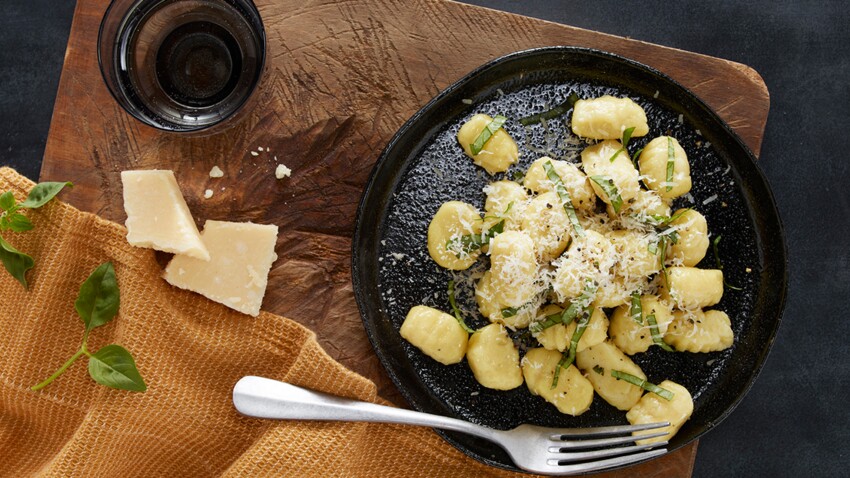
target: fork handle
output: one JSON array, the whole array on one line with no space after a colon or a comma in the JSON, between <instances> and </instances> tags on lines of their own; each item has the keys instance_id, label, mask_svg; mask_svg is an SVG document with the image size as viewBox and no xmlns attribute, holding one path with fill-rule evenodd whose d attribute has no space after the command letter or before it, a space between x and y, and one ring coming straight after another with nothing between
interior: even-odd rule
<instances>
[{"instance_id":1,"label":"fork handle","mask_svg":"<svg viewBox=\"0 0 850 478\"><path fill-rule=\"evenodd\" d=\"M245 376L238 381L233 390L233 402L236 409L244 415L260 418L275 419L371 422L402 424L424 426L466 433L493 440L494 430L456 419L343 398L303 388L275 380L254 376Z\"/></svg>"}]
</instances>

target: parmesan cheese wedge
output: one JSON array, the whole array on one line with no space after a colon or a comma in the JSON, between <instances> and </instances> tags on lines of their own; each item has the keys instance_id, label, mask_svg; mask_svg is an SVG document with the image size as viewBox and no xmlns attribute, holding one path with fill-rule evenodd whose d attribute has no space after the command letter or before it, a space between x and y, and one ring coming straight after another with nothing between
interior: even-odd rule
<instances>
[{"instance_id":1,"label":"parmesan cheese wedge","mask_svg":"<svg viewBox=\"0 0 850 478\"><path fill-rule=\"evenodd\" d=\"M176 255L167 266L164 275L165 280L174 286L193 291L245 314L257 316L266 290L268 276L272 263L278 258L274 251L277 238L278 227L274 225L263 225L251 223L239 223L208 220L201 235L204 244L209 251L210 261L204 261L185 255Z\"/></svg>"},{"instance_id":2,"label":"parmesan cheese wedge","mask_svg":"<svg viewBox=\"0 0 850 478\"><path fill-rule=\"evenodd\" d=\"M140 170L138 171L123 171L121 175L123 187L124 206L127 217L125 224L128 230L127 239L130 244L139 247L144 247L187 256L205 261L211 258L207 249L201 240L198 230L173 174L171 170Z\"/></svg>"}]
</instances>

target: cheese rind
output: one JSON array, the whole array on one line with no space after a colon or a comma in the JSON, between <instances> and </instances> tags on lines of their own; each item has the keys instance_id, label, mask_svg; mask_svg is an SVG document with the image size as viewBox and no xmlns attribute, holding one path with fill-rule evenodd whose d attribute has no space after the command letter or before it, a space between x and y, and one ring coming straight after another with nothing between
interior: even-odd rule
<instances>
[{"instance_id":1,"label":"cheese rind","mask_svg":"<svg viewBox=\"0 0 850 478\"><path fill-rule=\"evenodd\" d=\"M121 175L123 187L124 206L127 217L125 224L128 230L127 239L130 245L190 256L202 260L209 260L210 256L200 237L197 227L171 170L140 170L138 171L123 171Z\"/></svg>"},{"instance_id":2,"label":"cheese rind","mask_svg":"<svg viewBox=\"0 0 850 478\"><path fill-rule=\"evenodd\" d=\"M210 254L210 261L204 261L184 255L176 255L167 266L164 275L165 280L174 286L193 291L240 312L254 316L258 315L265 292L272 263L278 258L274 251L277 238L278 227L274 225L228 222L208 220L205 225L201 237Z\"/></svg>"}]
</instances>

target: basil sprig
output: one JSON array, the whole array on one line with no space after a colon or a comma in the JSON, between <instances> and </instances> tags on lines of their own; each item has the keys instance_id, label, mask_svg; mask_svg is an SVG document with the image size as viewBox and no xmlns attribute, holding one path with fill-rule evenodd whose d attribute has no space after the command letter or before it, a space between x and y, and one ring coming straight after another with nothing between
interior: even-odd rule
<instances>
[{"instance_id":1,"label":"basil sprig","mask_svg":"<svg viewBox=\"0 0 850 478\"><path fill-rule=\"evenodd\" d=\"M654 393L663 398L669 401L674 398L674 394L670 391L631 374L617 370L611 370L611 376L617 379L620 379L637 386L649 392Z\"/></svg>"},{"instance_id":2,"label":"basil sprig","mask_svg":"<svg viewBox=\"0 0 850 478\"><path fill-rule=\"evenodd\" d=\"M472 234L468 234L448 240L446 244L446 249L455 253L459 259L463 253L470 254L488 244L495 235L500 234L504 231L505 221L504 219L488 229L487 233Z\"/></svg>"},{"instance_id":3,"label":"basil sprig","mask_svg":"<svg viewBox=\"0 0 850 478\"><path fill-rule=\"evenodd\" d=\"M546 161L543 166L548 178L553 184L556 192L563 203L563 206L573 228L576 233L579 237L585 236L583 228L579 222L571 200L571 197L558 173L555 171L554 167L550 161Z\"/></svg>"},{"instance_id":4,"label":"basil sprig","mask_svg":"<svg viewBox=\"0 0 850 478\"><path fill-rule=\"evenodd\" d=\"M613 163L617 156L624 151L627 151L627 147L633 133L636 127L630 127L625 129L622 136L622 146L613 154L609 160L609 162Z\"/></svg>"},{"instance_id":5,"label":"basil sprig","mask_svg":"<svg viewBox=\"0 0 850 478\"><path fill-rule=\"evenodd\" d=\"M108 345L93 353L87 349L87 340L92 330L108 323L117 315L120 304L120 297L118 285L113 266L109 261L96 268L81 286L78 297L75 303L75 308L85 328L81 345L77 352L52 375L40 383L30 388L34 391L40 390L50 384L70 367L78 359L84 355L89 359L88 367L89 375L98 383L116 389L144 392L147 387L137 368L132 355L124 348L115 344Z\"/></svg>"},{"instance_id":6,"label":"basil sprig","mask_svg":"<svg viewBox=\"0 0 850 478\"><path fill-rule=\"evenodd\" d=\"M471 333L475 332L474 329L470 328L465 322L456 303L455 292L455 285L453 280L448 281L448 295L450 304L453 311L454 316L460 325L466 332Z\"/></svg>"},{"instance_id":7,"label":"basil sprig","mask_svg":"<svg viewBox=\"0 0 850 478\"><path fill-rule=\"evenodd\" d=\"M25 209L33 209L40 208L52 199L65 187L74 186L69 182L42 182L33 187L25 201L16 204L13 192L8 191L0 195L0 231L24 232L31 230L34 226L28 217L17 211ZM34 266L34 259L25 253L18 250L0 236L0 260L8 272L27 289L26 272Z\"/></svg>"},{"instance_id":8,"label":"basil sprig","mask_svg":"<svg viewBox=\"0 0 850 478\"><path fill-rule=\"evenodd\" d=\"M622 206L623 201L615 184L614 183L612 178L608 176L598 175L590 176L590 179L602 188L609 200L611 205L614 209L615 213L619 213Z\"/></svg>"},{"instance_id":9,"label":"basil sprig","mask_svg":"<svg viewBox=\"0 0 850 478\"><path fill-rule=\"evenodd\" d=\"M483 149L485 145L490 139L503 125L507 120L507 118L501 115L496 115L490 123L484 128L476 139L475 142L469 145L473 155L479 154Z\"/></svg>"},{"instance_id":10,"label":"basil sprig","mask_svg":"<svg viewBox=\"0 0 850 478\"><path fill-rule=\"evenodd\" d=\"M675 155L675 151L672 137L668 137L667 159L666 170L666 191L671 191L672 187L671 183L673 179L674 167Z\"/></svg>"}]
</instances>

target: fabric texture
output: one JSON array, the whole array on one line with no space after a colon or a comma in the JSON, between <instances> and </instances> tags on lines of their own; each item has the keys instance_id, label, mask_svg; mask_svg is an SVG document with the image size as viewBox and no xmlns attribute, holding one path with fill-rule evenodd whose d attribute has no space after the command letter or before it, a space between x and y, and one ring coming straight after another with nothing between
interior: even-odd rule
<instances>
[{"instance_id":1,"label":"fabric texture","mask_svg":"<svg viewBox=\"0 0 850 478\"><path fill-rule=\"evenodd\" d=\"M344 368L321 349L312 332L291 320L264 312L256 319L230 310L193 293L174 288L161 279L162 269L153 251L128 245L125 227L78 210L56 199L40 209L26 212L36 228L24 233L3 232L4 239L36 260L28 275L29 291L3 270L0 276L0 476L157 476L421 477L516 476L469 459L427 428L384 424L274 421L243 417L232 407L231 388L243 375L259 375L342 396L384 404L372 382ZM100 263L113 262L121 293L120 313L112 322L91 332L88 343L91 351L114 342L130 350L149 389L142 394L99 386L88 375L84 358L77 362L52 384L37 392L29 389L50 375L78 350L84 328L73 306L81 284ZM0 171L0 192L12 190L19 202L35 184L4 167Z\"/></svg>"}]
</instances>

